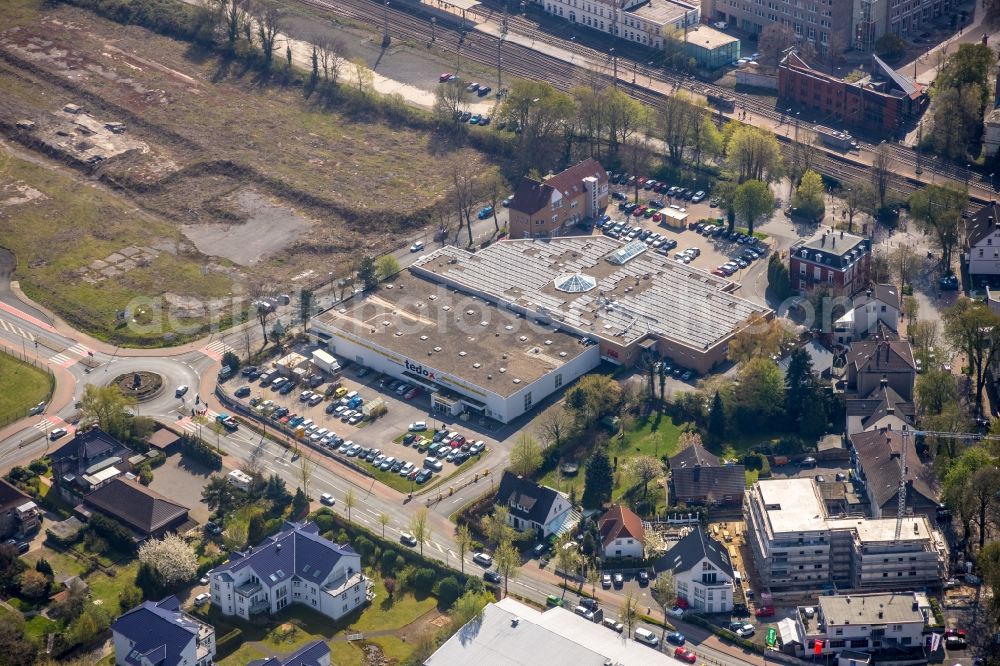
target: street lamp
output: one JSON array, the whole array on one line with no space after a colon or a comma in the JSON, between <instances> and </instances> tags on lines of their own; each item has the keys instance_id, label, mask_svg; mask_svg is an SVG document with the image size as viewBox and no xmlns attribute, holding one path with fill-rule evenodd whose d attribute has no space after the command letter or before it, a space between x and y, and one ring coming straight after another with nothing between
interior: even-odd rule
<instances>
[{"instance_id":1,"label":"street lamp","mask_svg":"<svg viewBox=\"0 0 1000 666\"><path fill-rule=\"evenodd\" d=\"M436 24L436 17L431 17L430 19L432 30L432 36L431 40L433 43L436 39L436 34L435 30Z\"/></svg>"},{"instance_id":2,"label":"street lamp","mask_svg":"<svg viewBox=\"0 0 1000 666\"><path fill-rule=\"evenodd\" d=\"M383 29L384 27L383 37L382 48L387 48L390 43L389 29L388 22L388 16L389 0L385 0L384 5L384 22Z\"/></svg>"}]
</instances>

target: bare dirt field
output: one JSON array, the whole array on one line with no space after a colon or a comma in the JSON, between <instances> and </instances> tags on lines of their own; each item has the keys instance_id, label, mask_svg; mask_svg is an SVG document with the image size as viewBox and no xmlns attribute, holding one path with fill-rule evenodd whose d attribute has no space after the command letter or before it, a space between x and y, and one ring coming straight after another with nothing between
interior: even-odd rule
<instances>
[{"instance_id":1,"label":"bare dirt field","mask_svg":"<svg viewBox=\"0 0 1000 666\"><path fill-rule=\"evenodd\" d=\"M181 271L185 280L134 285L147 297L171 290L182 296L210 296L231 291L230 281L258 280L263 275L279 285L304 272L340 272L362 252L381 253L399 242L399 237L427 222L431 208L441 200L454 169L477 170L486 164L484 156L471 149L450 149L431 132L344 117L335 110L319 109L298 88L259 82L257 75L186 44L68 7L43 8L41 0L11 0L0 5L0 133L23 148L70 165L78 183L103 182L108 200L102 203L106 226L86 238L104 241L99 248L73 242L82 234L69 223L71 201L61 201L25 178L9 178L3 184L4 215L0 223L22 228L17 218L38 201L46 201L46 221L54 239L39 264L27 242L18 247L18 280L39 285L33 296L63 312L70 301L45 297L71 269L103 283L102 288L120 286L121 276L177 256L196 264ZM107 260L118 248L138 248L138 262L124 255L124 267ZM33 274L39 265L59 266L61 273ZM200 290L196 283L209 278L217 283ZM137 293L135 288L124 288L121 296ZM128 214L137 207L144 215ZM156 249L172 247L174 254Z\"/></svg>"}]
</instances>

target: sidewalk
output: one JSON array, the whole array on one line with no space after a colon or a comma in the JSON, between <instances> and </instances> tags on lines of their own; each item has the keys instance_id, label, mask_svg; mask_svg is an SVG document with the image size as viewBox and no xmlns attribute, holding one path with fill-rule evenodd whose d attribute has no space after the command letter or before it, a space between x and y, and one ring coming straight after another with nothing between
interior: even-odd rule
<instances>
[{"instance_id":1,"label":"sidewalk","mask_svg":"<svg viewBox=\"0 0 1000 666\"><path fill-rule=\"evenodd\" d=\"M898 73L915 79L923 85L930 85L937 73L937 54L941 53L946 54L957 49L960 44L980 43L983 35L982 24L985 17L982 0L977 0L972 23L959 29L953 36L929 49L925 54L910 62L895 69ZM998 40L990 39L994 47Z\"/></svg>"}]
</instances>

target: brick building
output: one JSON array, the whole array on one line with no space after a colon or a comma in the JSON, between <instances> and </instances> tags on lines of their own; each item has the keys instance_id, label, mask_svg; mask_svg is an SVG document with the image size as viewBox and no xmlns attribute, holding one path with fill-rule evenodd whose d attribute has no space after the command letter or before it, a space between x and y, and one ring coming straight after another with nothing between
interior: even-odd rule
<instances>
[{"instance_id":1,"label":"brick building","mask_svg":"<svg viewBox=\"0 0 1000 666\"><path fill-rule=\"evenodd\" d=\"M827 230L814 236L811 240L798 243L791 248L789 271L792 287L802 293L816 286L825 285L849 297L868 286L871 252L871 244L869 239L843 232L834 232Z\"/></svg>"},{"instance_id":2,"label":"brick building","mask_svg":"<svg viewBox=\"0 0 1000 666\"><path fill-rule=\"evenodd\" d=\"M849 82L812 68L793 50L782 60L778 68L779 99L784 103L824 114L836 122L876 132L896 133L905 125L918 118L927 109L928 97L923 86L896 72L876 56L872 56L871 74L857 81Z\"/></svg>"},{"instance_id":3,"label":"brick building","mask_svg":"<svg viewBox=\"0 0 1000 666\"><path fill-rule=\"evenodd\" d=\"M604 168L591 157L555 175L551 175L540 181L526 177L522 178L509 209L509 230L511 239L554 236L558 235L559 231L589 219L593 220L607 207L609 198L608 175Z\"/></svg>"}]
</instances>

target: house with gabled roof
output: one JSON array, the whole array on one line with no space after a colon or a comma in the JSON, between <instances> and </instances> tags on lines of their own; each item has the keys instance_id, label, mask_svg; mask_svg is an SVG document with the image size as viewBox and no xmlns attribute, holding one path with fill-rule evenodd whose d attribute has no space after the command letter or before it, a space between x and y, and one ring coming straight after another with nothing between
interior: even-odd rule
<instances>
[{"instance_id":1,"label":"house with gabled roof","mask_svg":"<svg viewBox=\"0 0 1000 666\"><path fill-rule=\"evenodd\" d=\"M601 542L601 550L603 558L642 558L644 554L645 536L644 527L639 516L623 505L616 504L598 520L598 526Z\"/></svg>"},{"instance_id":2,"label":"house with gabled roof","mask_svg":"<svg viewBox=\"0 0 1000 666\"><path fill-rule=\"evenodd\" d=\"M261 613L273 614L293 603L301 604L336 620L369 602L374 594L371 582L363 573L359 554L347 544L336 544L320 536L318 526L311 522L304 523L286 522L281 530L261 543L242 552L232 552L229 561L209 572L211 601L225 615L235 615L245 619Z\"/></svg>"},{"instance_id":3,"label":"house with gabled roof","mask_svg":"<svg viewBox=\"0 0 1000 666\"><path fill-rule=\"evenodd\" d=\"M857 477L870 503L870 513L873 518L892 518L897 514L900 473L900 459L903 454L903 436L899 429L882 428L874 431L857 433L849 437ZM933 524L938 506L939 495L936 478L931 466L920 460L911 436L905 449L906 510L915 515L924 515Z\"/></svg>"},{"instance_id":4,"label":"house with gabled roof","mask_svg":"<svg viewBox=\"0 0 1000 666\"><path fill-rule=\"evenodd\" d=\"M860 432L884 429L902 430L915 428L916 415L914 402L903 398L888 383L888 379L884 378L874 390L864 397L850 398L845 401L847 420L845 433L849 436Z\"/></svg>"},{"instance_id":5,"label":"house with gabled roof","mask_svg":"<svg viewBox=\"0 0 1000 666\"><path fill-rule=\"evenodd\" d=\"M896 286L884 284L875 284L856 295L845 313L834 324L833 338L836 343L847 346L856 340L868 337L870 333L877 331L880 324L894 331L898 331L901 306L900 298Z\"/></svg>"},{"instance_id":6,"label":"house with gabled roof","mask_svg":"<svg viewBox=\"0 0 1000 666\"><path fill-rule=\"evenodd\" d=\"M994 200L972 215L966 226L965 257L967 262L969 275L975 285L979 286L981 282L988 282L995 287L995 276L1000 275L1000 206Z\"/></svg>"},{"instance_id":7,"label":"house with gabled roof","mask_svg":"<svg viewBox=\"0 0 1000 666\"><path fill-rule=\"evenodd\" d=\"M131 528L140 541L149 537L159 537L168 532L183 531L183 527L188 521L188 508L130 479L120 477L112 480L86 496L83 503L77 509L77 513L89 518L95 510Z\"/></svg>"},{"instance_id":8,"label":"house with gabled roof","mask_svg":"<svg viewBox=\"0 0 1000 666\"><path fill-rule=\"evenodd\" d=\"M549 237L583 221L595 219L608 204L609 192L609 181L607 172L595 159L589 158L557 174L549 176L540 181L527 177L523 177L516 190L509 208L509 229L511 238L526 238Z\"/></svg>"},{"instance_id":9,"label":"house with gabled roof","mask_svg":"<svg viewBox=\"0 0 1000 666\"><path fill-rule=\"evenodd\" d=\"M157 602L147 601L120 616L111 626L112 631L116 666L211 666L216 652L215 629L180 610L180 601L174 595Z\"/></svg>"},{"instance_id":10,"label":"house with gabled roof","mask_svg":"<svg viewBox=\"0 0 1000 666\"><path fill-rule=\"evenodd\" d=\"M732 611L734 570L725 546L714 540L698 524L653 564L655 572L671 570L677 597L686 601L689 608L709 613L724 613Z\"/></svg>"},{"instance_id":11,"label":"house with gabled roof","mask_svg":"<svg viewBox=\"0 0 1000 666\"><path fill-rule=\"evenodd\" d=\"M85 494L131 470L131 465L128 461L133 455L133 451L111 435L95 427L83 432L77 432L71 440L49 454L51 462L53 483L64 500L74 504Z\"/></svg>"},{"instance_id":12,"label":"house with gabled roof","mask_svg":"<svg viewBox=\"0 0 1000 666\"><path fill-rule=\"evenodd\" d=\"M331 666L331 655L329 647L325 641L317 640L305 645L284 659L273 656L269 658L256 660L249 663L248 666Z\"/></svg>"},{"instance_id":13,"label":"house with gabled roof","mask_svg":"<svg viewBox=\"0 0 1000 666\"><path fill-rule=\"evenodd\" d=\"M573 509L567 497L554 489L534 482L521 476L505 471L500 483L496 503L508 508L508 525L519 531L532 530L539 539L560 534L570 529L579 522L580 514Z\"/></svg>"},{"instance_id":14,"label":"house with gabled roof","mask_svg":"<svg viewBox=\"0 0 1000 666\"><path fill-rule=\"evenodd\" d=\"M669 458L670 474L669 488L672 494L671 504L684 503L715 505L741 505L745 486L745 467L740 464L722 464L719 458L707 451L699 441L694 441Z\"/></svg>"},{"instance_id":15,"label":"house with gabled roof","mask_svg":"<svg viewBox=\"0 0 1000 666\"><path fill-rule=\"evenodd\" d=\"M911 346L908 341L895 339L869 338L851 344L846 356L846 393L855 396L866 397L881 386L883 380L904 400L913 400L916 371L916 366Z\"/></svg>"}]
</instances>

